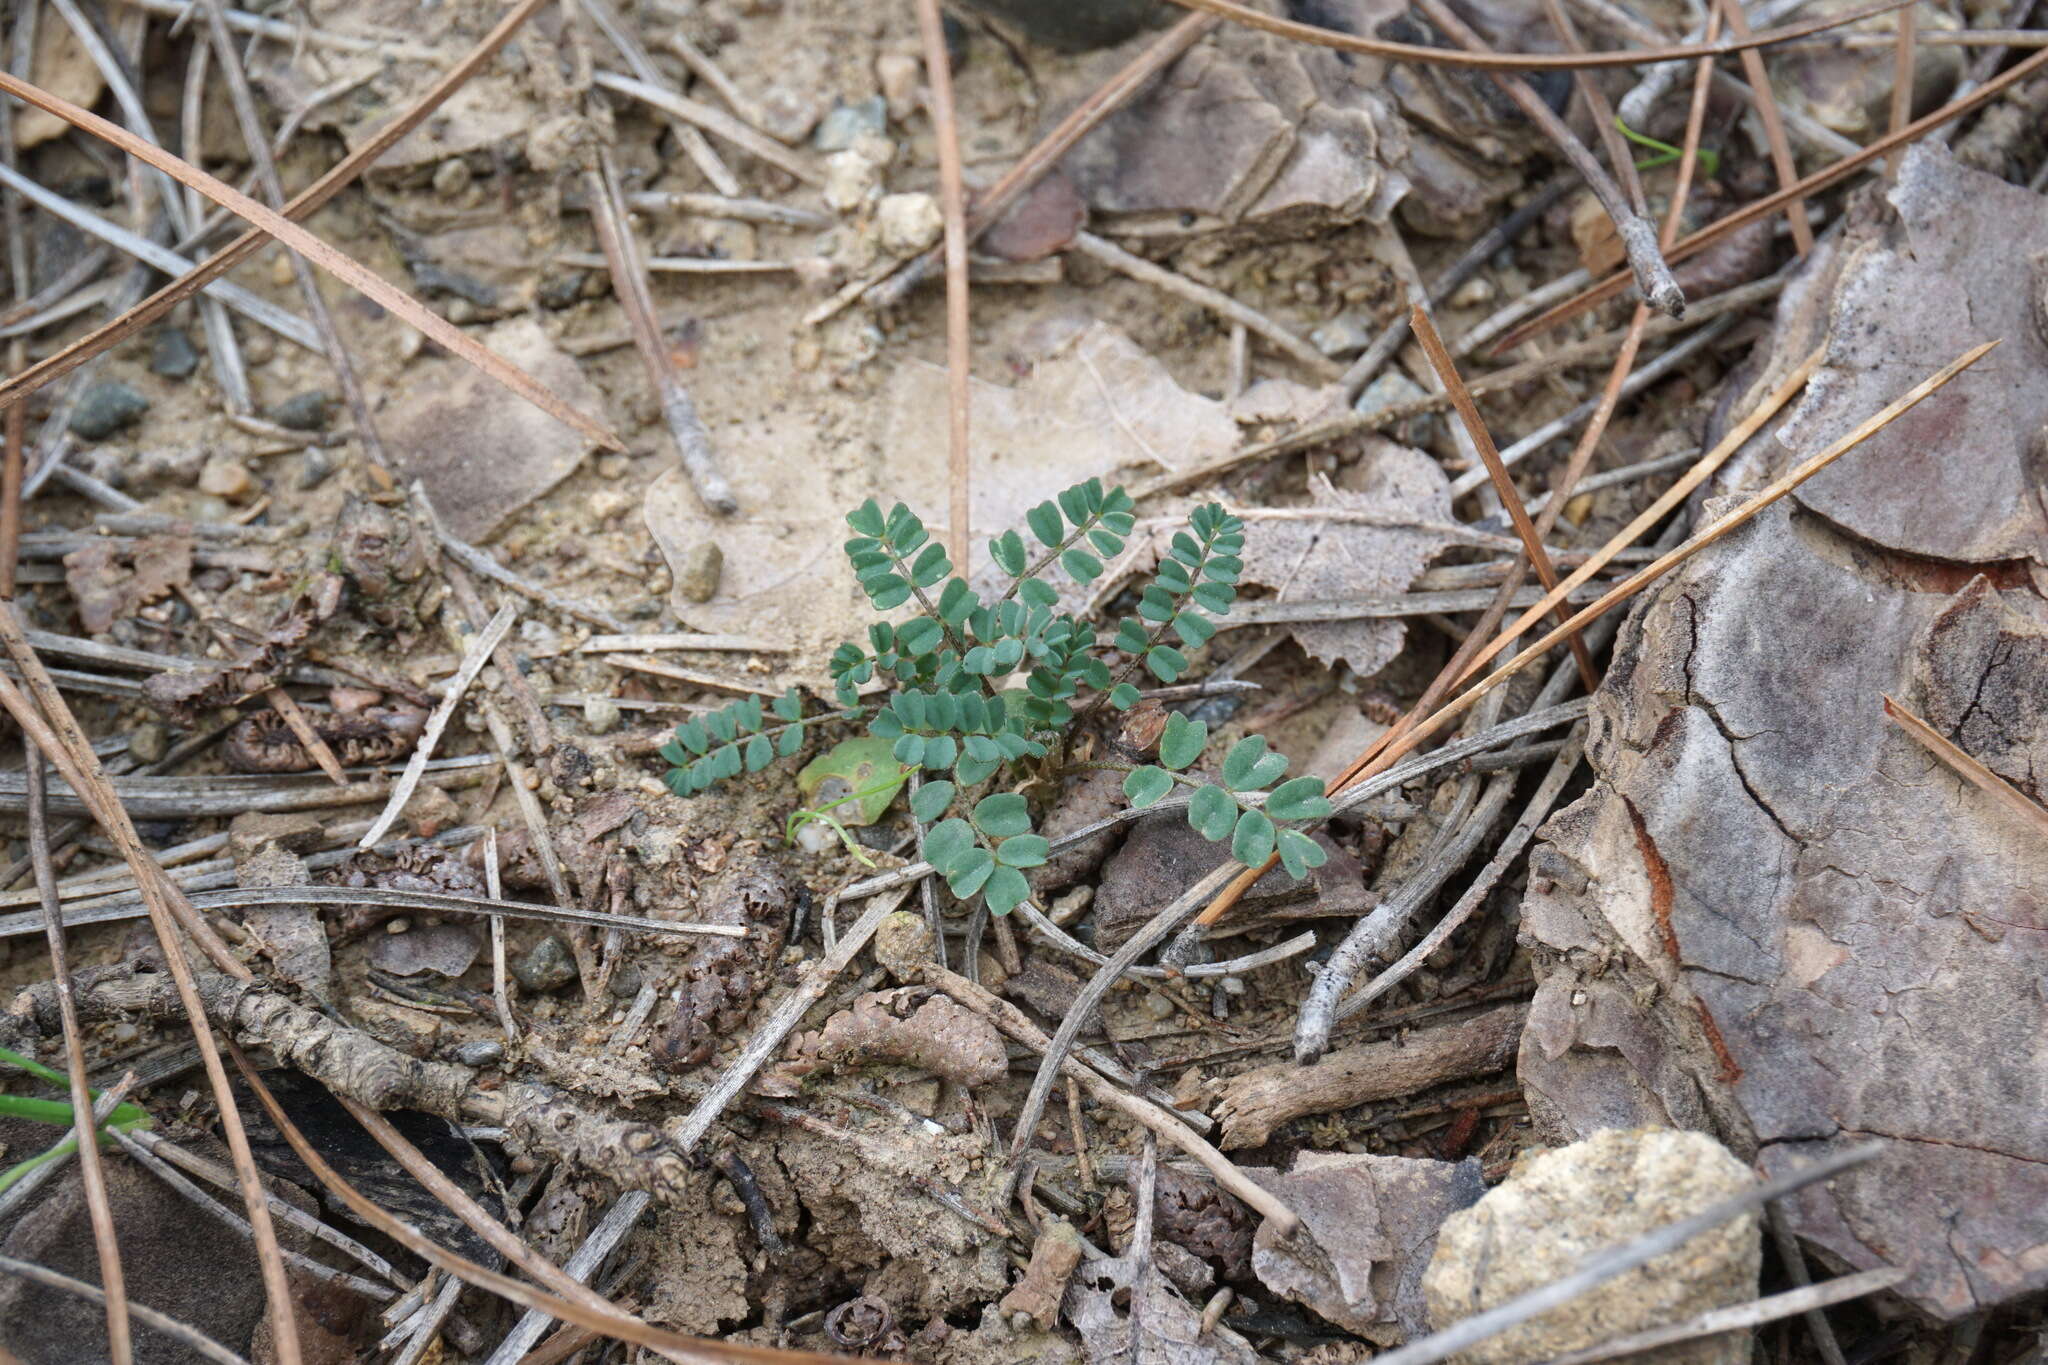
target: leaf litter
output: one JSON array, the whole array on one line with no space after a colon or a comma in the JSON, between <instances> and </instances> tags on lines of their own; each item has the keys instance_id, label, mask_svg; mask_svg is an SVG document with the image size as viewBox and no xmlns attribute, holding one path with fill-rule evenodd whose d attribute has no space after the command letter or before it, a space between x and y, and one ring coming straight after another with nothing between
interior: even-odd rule
<instances>
[{"instance_id":1,"label":"leaf litter","mask_svg":"<svg viewBox=\"0 0 2048 1365\"><path fill-rule=\"evenodd\" d=\"M944 887L900 880L920 851L893 744L847 765L778 764L685 802L660 784L669 727L745 694L821 685L862 596L840 547L847 507L899 497L939 535L947 518L949 405L934 295L805 327L802 316L888 259L881 200L933 186L913 17L800 5L627 13L664 78L789 145L764 161L710 120L701 147L627 101L594 113L561 80L625 64L597 31L539 22L316 224L629 445L604 454L360 303L336 309L395 463L373 471L352 441L271 449L131 342L107 366L150 404L141 424L84 450L25 512L32 531L87 532L96 512L161 520L24 561L20 598L109 763L279 773L313 761L263 696L284 687L360 786L308 800L289 843L210 862L227 830L209 815L142 828L187 886L306 885L307 905L245 910L221 931L269 987L207 982L208 1009L273 1067L458 1138L428 1159L563 1262L613 1215L654 1209L591 1282L655 1324L747 1345L943 1359L1240 1360L1428 1344L1421 1283L1445 1219L1519 1173L1521 1152L1642 1124L1703 1130L1765 1176L1878 1137L1877 1161L1785 1202L1787 1229L1824 1268L1899 1267L1893 1300L1919 1339L2039 1289L2037 1202L2003 1196L2042 1168L2025 963L2039 933L2021 829L1882 718L1893 694L2027 799L2039 798L2040 520L2031 492L2044 420L2038 196L1916 150L1890 193L1855 191L1777 309L1623 409L1594 468L1621 472L1732 422L1819 342L1831 349L1799 405L1749 443L1712 490L1739 494L1829 443L1980 338L2004 343L1977 368L1649 594L1620 631L1586 745L1593 777L1495 886L1454 855L1486 774L1549 764L1565 735L1536 730L1344 809L1319 834L1314 879L1260 881L1187 969L1087 993L1098 964L1219 858L1175 810L1125 823L1117 776L1192 717L1225 749L1248 734L1336 773L1402 714L1501 586L1506 525L1449 489L1464 467L1441 422L1241 458L1322 424L1352 385L1316 384L1537 182L1545 143L1467 77L1225 27L1115 111L1053 177L1011 283L977 284L970 445L975 585L1002 591L981 545L1067 484L1184 480L1195 496L1153 496L1098 575L1052 571L1062 605L1125 611L1193 504L1215 496L1246 518L1242 586L1280 621L1191 643L1192 674L1020 785L1052 845L1029 916L979 922ZM300 41L250 49L272 122L293 118L287 180L360 145L461 55L397 9L312 5ZM1483 908L1340 1039L1401 1089L1317 1091L1286 1045L1321 950L1421 877ZM647 254L703 267L654 291L670 362L696 397L742 510L710 512L680 468L604 274L588 268L580 140L607 144ZM95 839L60 829L61 896L107 921L70 929L95 1066L147 1065L175 1011ZM1152 41L1067 57L968 24L957 97L973 175L1015 158ZM502 592L521 595L522 623L486 666L386 845L351 856L457 656L441 618L483 622ZM347 1359L487 1359L513 1320L497 1299L470 1291L406 1329L298 1297ZM1439 312L1452 338L1578 259L1569 207L1524 225ZM1291 1234L1140 1133L1240 1118L1252 1083L1283 1090L1235 1188L1301 1219ZM1083 1065L1147 1109L1056 1096L1021 1169L1005 1162L1035 1048L1079 1009ZM1503 446L1584 396L1568 366L1484 402ZM19 1354L24 1322L98 1341L100 1309L7 1282L0 1335ZM1555 539L1589 550L1656 491L1653 473L1573 498ZM12 950L4 1040L27 1050L55 1028L45 963ZM790 1005L780 1044L692 1151L677 1124ZM318 357L243 339L266 412L330 382ZM362 1132L295 1099L286 1106L357 1184L384 1158ZM153 1078L138 1095L196 1153L223 1156L205 1104ZM254 1352L261 1287L224 1271L206 1330ZM320 892L404 886L465 894L470 908L321 910ZM602 649L546 596L579 598L646 636L739 643ZM470 1235L425 1188L389 1180L373 1198L451 1239ZM611 914L612 929L491 919L493 895ZM793 813L855 792L838 839L788 846ZM497 571L479 588L400 492L417 479L443 528ZM75 184L76 153L39 141L34 116L15 135L43 184ZM1542 16L1502 6L1480 26L1505 51L1545 45ZM192 106L208 164L238 159L215 89ZM1394 10L1336 5L1318 23L1408 41ZM310 1206L325 1186L278 1138L258 1158ZM859 144L824 196L770 164L826 159ZM49 280L80 247L38 225L32 261ZM33 1252L91 1268L77 1218ZM123 1203L167 1231L207 1215L162 1201ZM1567 1307L1544 1319L1578 1345L1613 1334ZM1076 223L1156 268L1111 271ZM417 1279L423 1264L385 1229L354 1226ZM139 67L151 92L177 92L183 63ZM988 998L916 967L938 951ZM1875 1339L1874 1320L1837 1308L1829 1331ZM897 916L852 886L897 878ZM1215 295L1259 314L1248 347ZM1265 336L1329 346L1323 371ZM217 751L171 745L233 719ZM1927 847L1927 800L1956 832ZM258 264L237 281L288 298ZM710 933L642 935L650 919Z\"/></svg>"}]
</instances>

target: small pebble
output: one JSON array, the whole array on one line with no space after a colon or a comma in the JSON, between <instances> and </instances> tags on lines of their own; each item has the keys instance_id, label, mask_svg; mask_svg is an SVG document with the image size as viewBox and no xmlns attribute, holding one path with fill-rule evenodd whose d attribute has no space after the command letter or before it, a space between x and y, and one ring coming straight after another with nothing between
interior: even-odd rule
<instances>
[{"instance_id":1,"label":"small pebble","mask_svg":"<svg viewBox=\"0 0 2048 1365\"><path fill-rule=\"evenodd\" d=\"M472 184L472 174L467 161L460 157L451 157L436 168L432 181L434 191L446 199L461 196Z\"/></svg>"},{"instance_id":2,"label":"small pebble","mask_svg":"<svg viewBox=\"0 0 2048 1365\"><path fill-rule=\"evenodd\" d=\"M898 193L884 196L878 203L874 222L877 240L884 250L898 256L910 256L921 252L939 241L945 223L937 199L929 193Z\"/></svg>"},{"instance_id":3,"label":"small pebble","mask_svg":"<svg viewBox=\"0 0 2048 1365\"><path fill-rule=\"evenodd\" d=\"M133 388L118 381L104 381L92 385L83 393L69 423L70 432L86 440L101 440L138 421L150 410L149 400Z\"/></svg>"},{"instance_id":4,"label":"small pebble","mask_svg":"<svg viewBox=\"0 0 2048 1365\"><path fill-rule=\"evenodd\" d=\"M503 1058L506 1049L501 1041L492 1039L482 1039L465 1043L456 1052L456 1060L465 1066L480 1067L495 1064Z\"/></svg>"},{"instance_id":5,"label":"small pebble","mask_svg":"<svg viewBox=\"0 0 2048 1365\"><path fill-rule=\"evenodd\" d=\"M1235 996L1241 996L1246 992L1247 986L1243 978L1235 975L1231 975L1221 978L1220 985L1223 992L1228 995Z\"/></svg>"},{"instance_id":6,"label":"small pebble","mask_svg":"<svg viewBox=\"0 0 2048 1365\"><path fill-rule=\"evenodd\" d=\"M848 149L863 134L880 134L885 131L888 113L887 100L878 95L855 103L838 105L821 120L813 135L813 145L820 152L835 153Z\"/></svg>"},{"instance_id":7,"label":"small pebble","mask_svg":"<svg viewBox=\"0 0 2048 1365\"><path fill-rule=\"evenodd\" d=\"M639 993L643 980L639 967L626 966L614 974L608 986L610 992L616 999L631 1000Z\"/></svg>"},{"instance_id":8,"label":"small pebble","mask_svg":"<svg viewBox=\"0 0 2048 1365\"><path fill-rule=\"evenodd\" d=\"M204 493L236 501L244 500L254 490L255 482L246 466L241 462L225 455L216 455L208 460L200 475L199 488Z\"/></svg>"},{"instance_id":9,"label":"small pebble","mask_svg":"<svg viewBox=\"0 0 2048 1365\"><path fill-rule=\"evenodd\" d=\"M408 932L410 928L410 921L406 917L400 916L387 921L384 926L387 934L395 935Z\"/></svg>"},{"instance_id":10,"label":"small pebble","mask_svg":"<svg viewBox=\"0 0 2048 1365\"><path fill-rule=\"evenodd\" d=\"M296 277L290 254L281 250L272 257L270 269L273 284L281 288L291 285Z\"/></svg>"},{"instance_id":11,"label":"small pebble","mask_svg":"<svg viewBox=\"0 0 2048 1365\"><path fill-rule=\"evenodd\" d=\"M128 752L137 762L145 765L156 763L164 757L168 749L168 733L163 724L147 722L137 726L130 736L128 743Z\"/></svg>"},{"instance_id":12,"label":"small pebble","mask_svg":"<svg viewBox=\"0 0 2048 1365\"><path fill-rule=\"evenodd\" d=\"M616 702L608 698L593 697L584 702L583 717L586 728L594 735L606 734L617 728L621 718L621 710Z\"/></svg>"},{"instance_id":13,"label":"small pebble","mask_svg":"<svg viewBox=\"0 0 2048 1365\"><path fill-rule=\"evenodd\" d=\"M1421 387L1401 373L1388 371L1377 378L1362 392L1354 404L1354 410L1362 415L1369 415L1391 406L1408 403L1428 396ZM1437 419L1436 414L1422 414L1396 427L1390 434L1410 445L1426 445L1431 428Z\"/></svg>"},{"instance_id":14,"label":"small pebble","mask_svg":"<svg viewBox=\"0 0 2048 1365\"><path fill-rule=\"evenodd\" d=\"M295 488L299 491L310 491L320 486L334 472L335 462L327 451L317 448L310 448L305 453L300 470L295 481Z\"/></svg>"},{"instance_id":15,"label":"small pebble","mask_svg":"<svg viewBox=\"0 0 2048 1365\"><path fill-rule=\"evenodd\" d=\"M1144 996L1141 1007L1146 1015L1156 1020L1164 1020L1172 1017L1175 1013L1175 1006L1172 1000L1159 993L1147 991Z\"/></svg>"},{"instance_id":16,"label":"small pebble","mask_svg":"<svg viewBox=\"0 0 2048 1365\"><path fill-rule=\"evenodd\" d=\"M538 993L553 991L578 979L578 970L573 954L560 936L550 934L512 962L513 973L523 988Z\"/></svg>"},{"instance_id":17,"label":"small pebble","mask_svg":"<svg viewBox=\"0 0 2048 1365\"><path fill-rule=\"evenodd\" d=\"M893 160L896 150L890 139L877 135L862 135L849 149L826 156L821 191L826 205L837 212L850 213L878 197L881 192L883 171Z\"/></svg>"},{"instance_id":18,"label":"small pebble","mask_svg":"<svg viewBox=\"0 0 2048 1365\"><path fill-rule=\"evenodd\" d=\"M1340 316L1312 330L1308 339L1325 356L1335 357L1355 353L1364 349L1370 340L1367 330L1358 320L1349 316Z\"/></svg>"},{"instance_id":19,"label":"small pebble","mask_svg":"<svg viewBox=\"0 0 2048 1365\"><path fill-rule=\"evenodd\" d=\"M585 284L593 273L581 270L569 270L544 276L536 291L536 300L542 307L554 310L570 307L582 297Z\"/></svg>"},{"instance_id":20,"label":"small pebble","mask_svg":"<svg viewBox=\"0 0 2048 1365\"><path fill-rule=\"evenodd\" d=\"M875 64L876 76L882 91L888 116L899 124L905 123L916 111L918 104L918 85L923 73L922 63L914 56L904 53L888 53L877 57Z\"/></svg>"},{"instance_id":21,"label":"small pebble","mask_svg":"<svg viewBox=\"0 0 2048 1365\"><path fill-rule=\"evenodd\" d=\"M266 414L267 419L288 429L302 431L320 431L326 429L331 419L333 397L324 391L314 390L294 395L273 406Z\"/></svg>"},{"instance_id":22,"label":"small pebble","mask_svg":"<svg viewBox=\"0 0 2048 1365\"><path fill-rule=\"evenodd\" d=\"M590 494L587 503L592 516L600 522L624 515L635 507L638 499L634 493L613 489L606 489Z\"/></svg>"},{"instance_id":23,"label":"small pebble","mask_svg":"<svg viewBox=\"0 0 2048 1365\"><path fill-rule=\"evenodd\" d=\"M245 364L250 367L263 366L275 357L276 343L271 333L260 329L253 329L246 335L238 338ZM419 335L408 331L407 335Z\"/></svg>"},{"instance_id":24,"label":"small pebble","mask_svg":"<svg viewBox=\"0 0 2048 1365\"><path fill-rule=\"evenodd\" d=\"M708 603L717 593L722 575L723 555L721 547L714 541L702 541L691 546L683 555L675 571L675 589L687 602Z\"/></svg>"},{"instance_id":25,"label":"small pebble","mask_svg":"<svg viewBox=\"0 0 2048 1365\"><path fill-rule=\"evenodd\" d=\"M149 366L151 372L161 377L182 380L193 374L199 364L199 355L186 333L180 328L168 326L158 329L154 335Z\"/></svg>"},{"instance_id":26,"label":"small pebble","mask_svg":"<svg viewBox=\"0 0 2048 1365\"><path fill-rule=\"evenodd\" d=\"M796 832L796 842L806 853L819 854L827 852L838 845L837 837L830 827L820 820L805 821Z\"/></svg>"},{"instance_id":27,"label":"small pebble","mask_svg":"<svg viewBox=\"0 0 2048 1365\"><path fill-rule=\"evenodd\" d=\"M1448 301L1449 305L1456 308L1467 308L1476 307L1492 302L1496 292L1494 284L1491 280L1483 277L1476 277L1467 281L1455 290Z\"/></svg>"},{"instance_id":28,"label":"small pebble","mask_svg":"<svg viewBox=\"0 0 2048 1365\"><path fill-rule=\"evenodd\" d=\"M616 480L626 475L631 470L631 461L627 456L614 452L608 452L599 456L595 462L594 468L599 477L608 480Z\"/></svg>"}]
</instances>

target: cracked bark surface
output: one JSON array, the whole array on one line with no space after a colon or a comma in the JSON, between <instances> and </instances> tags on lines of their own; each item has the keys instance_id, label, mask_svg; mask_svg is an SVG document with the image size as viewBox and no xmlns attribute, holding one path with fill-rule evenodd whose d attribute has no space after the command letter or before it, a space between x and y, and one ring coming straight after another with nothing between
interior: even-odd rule
<instances>
[{"instance_id":1,"label":"cracked bark surface","mask_svg":"<svg viewBox=\"0 0 2048 1365\"><path fill-rule=\"evenodd\" d=\"M1934 1316L1952 1319L2048 1286L2048 851L2028 828L1887 723L1878 700L1888 691L2035 797L2048 745L2048 525L2038 493L2048 411L2048 328L2036 303L2048 250L2048 202L1917 148L1887 200L1869 198L1788 293L1754 392L1826 335L1829 359L1795 413L1732 461L1721 489L1745 488L1803 458L1971 342L2002 336L1991 371L1939 396L1648 594L1623 629L1587 744L1597 783L1549 824L1532 861L1523 930L1537 949L1540 983L1520 1052L1521 1077L1540 1122L1560 1139L1643 1122L1712 1129L1770 1176L1872 1135L1889 1140L1881 1160L1795 1198L1792 1222L1809 1245L1841 1265L1909 1267L1898 1292Z\"/></svg>"}]
</instances>

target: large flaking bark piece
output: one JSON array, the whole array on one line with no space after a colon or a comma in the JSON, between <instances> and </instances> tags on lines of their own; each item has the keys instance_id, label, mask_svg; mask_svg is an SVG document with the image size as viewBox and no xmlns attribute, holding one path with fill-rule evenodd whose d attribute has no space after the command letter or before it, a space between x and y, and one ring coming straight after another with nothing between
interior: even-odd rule
<instances>
[{"instance_id":1,"label":"large flaking bark piece","mask_svg":"<svg viewBox=\"0 0 2048 1365\"><path fill-rule=\"evenodd\" d=\"M1533 861L1523 923L1538 949L1539 981L1519 1067L1537 1117L1557 1138L1649 1123L1713 1129L1769 1176L1873 1136L1887 1141L1883 1157L1792 1201L1792 1226L1825 1257L1861 1269L1895 1263L1911 1272L1897 1291L1936 1317L1958 1318L2048 1285L2048 849L2021 819L1946 768L1884 718L1880 694L1891 693L2038 799L2048 734L2048 611L2041 565L2048 552L2039 487L2048 409L2048 328L2041 305L2048 201L1958 166L1941 150L1915 149L1885 200L1866 200L1786 293L1766 366L1727 407L1735 413L1826 335L1829 356L1797 412L1730 462L1724 489L1746 487L1804 457L1970 343L2003 339L1986 361L1796 495L1663 581L1630 616L1592 716L1593 790L1550 823Z\"/></svg>"}]
</instances>

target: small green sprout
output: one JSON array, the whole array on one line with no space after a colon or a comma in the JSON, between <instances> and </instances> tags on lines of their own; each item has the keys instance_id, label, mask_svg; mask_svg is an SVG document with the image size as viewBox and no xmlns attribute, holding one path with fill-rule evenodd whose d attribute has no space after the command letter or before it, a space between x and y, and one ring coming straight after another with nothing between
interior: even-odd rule
<instances>
[{"instance_id":1,"label":"small green sprout","mask_svg":"<svg viewBox=\"0 0 2048 1365\"><path fill-rule=\"evenodd\" d=\"M877 819L914 772L922 777L909 803L929 861L956 896L1004 915L1030 897L1029 870L1048 862L1050 841L1035 831L1029 791L1057 772L1074 730L1104 707L1127 711L1141 699L1138 674L1168 685L1180 681L1237 599L1244 525L1219 504L1199 506L1168 539L1149 580L1130 597L1131 613L1110 626L1060 611L1060 592L1045 577L1056 569L1080 589L1095 583L1124 551L1137 523L1129 494L1090 479L1027 511L1025 531L1007 531L988 542L989 557L1005 578L985 596L957 574L945 549L902 502L885 511L872 498L847 515L846 553L864 593L877 612L912 614L869 626L864 640L844 643L830 657L835 705L809 717L796 688L764 707L761 698L745 698L680 726L663 750L670 790L685 797L799 751L807 726L834 720L865 725L867 738L847 741L804 769L798 786L813 803L790 816L786 836L812 820L826 822L864 863L868 861L844 827ZM1325 852L1301 827L1331 812L1319 777L1281 781L1289 762L1257 734L1238 739L1221 758L1219 783L1189 775L1208 747L1208 726L1175 712L1159 738L1158 763L1127 768L1123 790L1134 808L1154 805L1185 785L1189 825L1251 867L1275 856L1296 879L1324 861ZM830 812L858 800L844 820Z\"/></svg>"},{"instance_id":2,"label":"small green sprout","mask_svg":"<svg viewBox=\"0 0 2048 1365\"><path fill-rule=\"evenodd\" d=\"M1648 170L1679 161L1683 155L1682 149L1631 129L1616 114L1615 126L1630 141L1660 154L1636 162L1637 170ZM1697 153L1697 164L1702 175L1709 179L1717 178L1719 167L1719 155L1717 151L1702 146Z\"/></svg>"}]
</instances>

